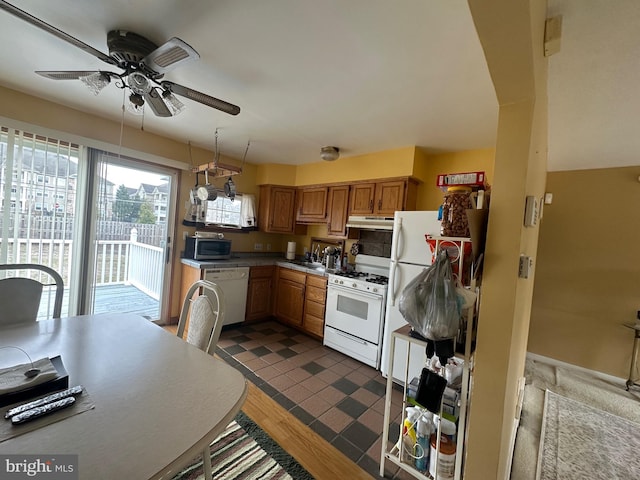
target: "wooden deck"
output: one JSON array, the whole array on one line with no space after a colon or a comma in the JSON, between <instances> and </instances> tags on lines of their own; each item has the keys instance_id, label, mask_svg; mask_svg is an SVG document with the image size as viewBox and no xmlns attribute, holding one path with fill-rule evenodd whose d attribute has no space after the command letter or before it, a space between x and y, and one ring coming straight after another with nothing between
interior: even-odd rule
<instances>
[{"instance_id":1,"label":"wooden deck","mask_svg":"<svg viewBox=\"0 0 640 480\"><path fill-rule=\"evenodd\" d=\"M113 284L96 287L94 312L95 314L112 312L117 311L121 313L134 313L142 316L150 320L157 320L160 316L160 307L159 302L133 286L121 284Z\"/></svg>"},{"instance_id":2,"label":"wooden deck","mask_svg":"<svg viewBox=\"0 0 640 480\"><path fill-rule=\"evenodd\" d=\"M96 314L114 312L138 314L150 320L157 320L160 316L160 307L159 302L136 288L135 286L122 284L111 284L96 287L94 313ZM48 291L43 291L38 318L50 318L47 314L47 300L53 304L53 293L49 301ZM68 316L68 289L65 288L62 309L62 316Z\"/></svg>"}]
</instances>

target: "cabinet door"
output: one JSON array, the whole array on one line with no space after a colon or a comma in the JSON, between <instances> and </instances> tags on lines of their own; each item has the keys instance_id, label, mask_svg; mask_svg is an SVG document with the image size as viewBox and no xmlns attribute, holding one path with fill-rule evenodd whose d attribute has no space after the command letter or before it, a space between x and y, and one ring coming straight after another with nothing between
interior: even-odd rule
<instances>
[{"instance_id":1,"label":"cabinet door","mask_svg":"<svg viewBox=\"0 0 640 480\"><path fill-rule=\"evenodd\" d=\"M277 318L292 325L301 326L303 318L304 298L304 284L300 284L287 279L280 278L277 285L276 314Z\"/></svg>"},{"instance_id":2,"label":"cabinet door","mask_svg":"<svg viewBox=\"0 0 640 480\"><path fill-rule=\"evenodd\" d=\"M351 187L351 195L349 207L349 215L365 215L373 213L375 192L375 183L365 183L361 184L356 184Z\"/></svg>"},{"instance_id":3,"label":"cabinet door","mask_svg":"<svg viewBox=\"0 0 640 480\"><path fill-rule=\"evenodd\" d=\"M301 222L325 222L327 215L327 199L328 187L314 187L312 188L303 188L298 190L298 205L296 215L296 221Z\"/></svg>"},{"instance_id":4,"label":"cabinet door","mask_svg":"<svg viewBox=\"0 0 640 480\"><path fill-rule=\"evenodd\" d=\"M329 198L327 232L328 236L346 237L346 224L348 211L349 191L349 186L338 186L329 188Z\"/></svg>"},{"instance_id":5,"label":"cabinet door","mask_svg":"<svg viewBox=\"0 0 640 480\"><path fill-rule=\"evenodd\" d=\"M398 181L383 182L376 184L374 208L374 213L378 215L393 216L394 212L400 210L404 210L404 201L405 181Z\"/></svg>"},{"instance_id":6,"label":"cabinet door","mask_svg":"<svg viewBox=\"0 0 640 480\"><path fill-rule=\"evenodd\" d=\"M268 216L265 231L277 233L293 233L294 229L295 188L271 186L267 197L268 205Z\"/></svg>"},{"instance_id":7,"label":"cabinet door","mask_svg":"<svg viewBox=\"0 0 640 480\"><path fill-rule=\"evenodd\" d=\"M245 320L249 322L269 318L272 313L273 278L274 266L256 266L251 268L248 290Z\"/></svg>"}]
</instances>

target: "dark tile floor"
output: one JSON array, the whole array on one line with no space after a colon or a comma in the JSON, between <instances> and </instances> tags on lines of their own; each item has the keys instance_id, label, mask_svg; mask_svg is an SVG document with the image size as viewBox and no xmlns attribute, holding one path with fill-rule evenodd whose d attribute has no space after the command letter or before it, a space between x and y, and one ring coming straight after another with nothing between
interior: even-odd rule
<instances>
[{"instance_id":1,"label":"dark tile floor","mask_svg":"<svg viewBox=\"0 0 640 480\"><path fill-rule=\"evenodd\" d=\"M321 342L277 322L271 321L223 330L216 352L222 359L239 370L252 382L292 414L374 477L379 478L379 469L386 383L380 372L327 347L322 346ZM391 413L392 423L390 429L389 442L396 443L399 433L401 392L394 389L393 409ZM385 469L385 478L402 478L406 475L387 462Z\"/></svg>"}]
</instances>

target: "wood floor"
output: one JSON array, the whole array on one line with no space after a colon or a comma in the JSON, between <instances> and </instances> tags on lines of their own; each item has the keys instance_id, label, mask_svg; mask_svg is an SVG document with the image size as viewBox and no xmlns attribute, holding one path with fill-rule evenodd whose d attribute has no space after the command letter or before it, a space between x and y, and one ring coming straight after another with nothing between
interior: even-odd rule
<instances>
[{"instance_id":1,"label":"wood floor","mask_svg":"<svg viewBox=\"0 0 640 480\"><path fill-rule=\"evenodd\" d=\"M297 460L316 480L355 479L373 479L370 475L308 427L301 422L253 384L250 381L248 395L242 410L246 414L285 450ZM175 334L177 326L169 326L163 328Z\"/></svg>"}]
</instances>

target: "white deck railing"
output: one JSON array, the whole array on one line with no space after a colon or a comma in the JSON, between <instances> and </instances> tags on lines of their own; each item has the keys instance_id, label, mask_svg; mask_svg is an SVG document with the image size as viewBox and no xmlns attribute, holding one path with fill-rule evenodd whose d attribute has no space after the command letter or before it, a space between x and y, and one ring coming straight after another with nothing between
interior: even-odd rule
<instances>
[{"instance_id":1,"label":"white deck railing","mask_svg":"<svg viewBox=\"0 0 640 480\"><path fill-rule=\"evenodd\" d=\"M135 228L133 228L130 240L106 240L97 242L95 248L96 265L95 270L95 285L100 286L112 284L131 284L156 300L159 300L162 287L162 270L164 248L138 243ZM8 239L8 263L35 263L47 265L56 270L63 278L65 285L69 285L70 271L70 264L73 242L69 240L41 239Z\"/></svg>"}]
</instances>

